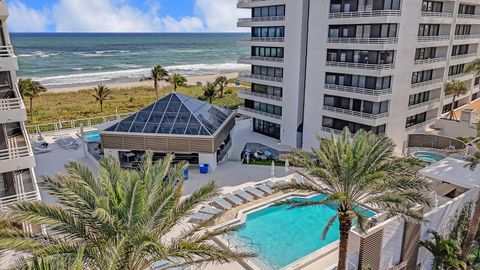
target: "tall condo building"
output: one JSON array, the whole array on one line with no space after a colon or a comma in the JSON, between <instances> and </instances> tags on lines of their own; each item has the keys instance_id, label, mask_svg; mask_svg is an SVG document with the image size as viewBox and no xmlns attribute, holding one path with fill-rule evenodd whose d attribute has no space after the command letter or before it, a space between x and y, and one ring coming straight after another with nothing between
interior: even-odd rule
<instances>
[{"instance_id":1,"label":"tall condo building","mask_svg":"<svg viewBox=\"0 0 480 270\"><path fill-rule=\"evenodd\" d=\"M363 129L385 134L393 139L400 153L405 147L408 134L422 131L453 106L458 107L476 99L480 90L480 79L473 74L464 74L464 69L477 57L480 38L480 2L473 0L431 1L413 0L329 0L325 1L305 0L240 0L237 7L251 9L252 18L240 19L237 26L251 28L251 39L240 42L251 46L251 54L240 58L239 62L252 64L251 73L241 75L241 79L253 83L250 90L241 92L239 96L245 99L245 106L238 111L253 118L253 130L279 140L283 144L308 150L318 146L316 134L324 137L348 127L353 132ZM464 81L469 89L467 94L456 99L454 104L452 95L445 95L443 87L446 82L454 79Z\"/></svg>"},{"instance_id":2,"label":"tall condo building","mask_svg":"<svg viewBox=\"0 0 480 270\"><path fill-rule=\"evenodd\" d=\"M18 68L17 58L14 53L11 45L6 20L8 16L8 11L6 1L0 1L0 107L0 208L1 208L18 201L35 200L41 199L39 193L34 172L35 161L34 157L24 123L27 119L26 109L20 95L17 83L16 72Z\"/></svg>"}]
</instances>

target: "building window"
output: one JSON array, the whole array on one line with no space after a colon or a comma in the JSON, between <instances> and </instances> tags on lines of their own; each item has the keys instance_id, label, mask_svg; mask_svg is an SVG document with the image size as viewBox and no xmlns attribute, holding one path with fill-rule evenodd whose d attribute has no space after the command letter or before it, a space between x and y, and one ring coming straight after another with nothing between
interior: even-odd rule
<instances>
[{"instance_id":1,"label":"building window","mask_svg":"<svg viewBox=\"0 0 480 270\"><path fill-rule=\"evenodd\" d=\"M458 13L460 14L464 14L473 15L475 14L475 6L473 5L460 4Z\"/></svg>"},{"instance_id":2,"label":"building window","mask_svg":"<svg viewBox=\"0 0 480 270\"><path fill-rule=\"evenodd\" d=\"M425 91L427 92L424 92L412 95L409 96L409 106L421 103L423 103L429 100L429 96L430 92L429 91Z\"/></svg>"},{"instance_id":3,"label":"building window","mask_svg":"<svg viewBox=\"0 0 480 270\"><path fill-rule=\"evenodd\" d=\"M261 47L253 46L251 50L251 54L252 56L267 57L280 58L284 58L284 48L276 47Z\"/></svg>"},{"instance_id":4,"label":"building window","mask_svg":"<svg viewBox=\"0 0 480 270\"><path fill-rule=\"evenodd\" d=\"M464 72L464 70L465 64L461 64L452 66L449 67L449 71L448 75L450 76L460 74Z\"/></svg>"},{"instance_id":5,"label":"building window","mask_svg":"<svg viewBox=\"0 0 480 270\"><path fill-rule=\"evenodd\" d=\"M252 83L252 92L254 92L269 95L274 96L281 97L283 96L283 92L281 87L270 86Z\"/></svg>"},{"instance_id":6,"label":"building window","mask_svg":"<svg viewBox=\"0 0 480 270\"><path fill-rule=\"evenodd\" d=\"M479 85L480 83L480 77L476 77L474 81L474 85Z\"/></svg>"},{"instance_id":7,"label":"building window","mask_svg":"<svg viewBox=\"0 0 480 270\"><path fill-rule=\"evenodd\" d=\"M375 64L386 64L393 63L394 59L394 51L377 51L349 50L329 49L327 52L327 61L340 62L358 63Z\"/></svg>"},{"instance_id":8,"label":"building window","mask_svg":"<svg viewBox=\"0 0 480 270\"><path fill-rule=\"evenodd\" d=\"M259 111L264 112L265 112L281 116L282 114L282 107L270 104L264 103L246 99L245 102L245 107Z\"/></svg>"},{"instance_id":9,"label":"building window","mask_svg":"<svg viewBox=\"0 0 480 270\"><path fill-rule=\"evenodd\" d=\"M388 101L378 102L374 102L337 96L325 95L324 98L324 105L326 106L355 111L364 113L373 114L379 114L388 112L388 105L389 105Z\"/></svg>"},{"instance_id":10,"label":"building window","mask_svg":"<svg viewBox=\"0 0 480 270\"><path fill-rule=\"evenodd\" d=\"M252 37L284 37L284 28L283 26L281 27L252 27Z\"/></svg>"},{"instance_id":11,"label":"building window","mask_svg":"<svg viewBox=\"0 0 480 270\"><path fill-rule=\"evenodd\" d=\"M416 49L415 56L415 60L422 60L434 58L436 57L436 47L427 47L425 48L420 48Z\"/></svg>"},{"instance_id":12,"label":"building window","mask_svg":"<svg viewBox=\"0 0 480 270\"><path fill-rule=\"evenodd\" d=\"M384 134L386 129L386 125L374 126L370 126L357 123L344 120L330 117L324 116L322 121L322 125L325 127L337 130L342 130L346 127L348 127L351 132L355 133L362 129L366 131L371 131L377 134Z\"/></svg>"},{"instance_id":13,"label":"building window","mask_svg":"<svg viewBox=\"0 0 480 270\"><path fill-rule=\"evenodd\" d=\"M422 11L427 12L442 12L443 8L443 4L442 2L430 1L423 1L422 6Z\"/></svg>"},{"instance_id":14,"label":"building window","mask_svg":"<svg viewBox=\"0 0 480 270\"><path fill-rule=\"evenodd\" d=\"M362 38L379 38L396 37L397 33L397 24L368 24L364 25L333 25L329 27L329 37L339 37Z\"/></svg>"},{"instance_id":15,"label":"building window","mask_svg":"<svg viewBox=\"0 0 480 270\"><path fill-rule=\"evenodd\" d=\"M408 117L407 116L406 123L406 127L408 127L416 125L422 123L426 121L426 112L425 112L423 113L422 113Z\"/></svg>"},{"instance_id":16,"label":"building window","mask_svg":"<svg viewBox=\"0 0 480 270\"><path fill-rule=\"evenodd\" d=\"M374 77L370 76L356 75L337 73L327 73L325 81L326 84L332 84L342 86L346 86L362 88L377 90L388 89L391 87L391 76L381 77Z\"/></svg>"},{"instance_id":17,"label":"building window","mask_svg":"<svg viewBox=\"0 0 480 270\"><path fill-rule=\"evenodd\" d=\"M330 13L341 12L350 12L370 10L373 8L373 10L400 10L400 0L342 0L331 0L330 5Z\"/></svg>"},{"instance_id":18,"label":"building window","mask_svg":"<svg viewBox=\"0 0 480 270\"><path fill-rule=\"evenodd\" d=\"M456 25L455 34L456 35L469 35L471 32L471 25L468 25L463 24L459 25Z\"/></svg>"},{"instance_id":19,"label":"building window","mask_svg":"<svg viewBox=\"0 0 480 270\"><path fill-rule=\"evenodd\" d=\"M442 109L442 114L446 113L451 111L452 105L452 103L451 103L444 105Z\"/></svg>"},{"instance_id":20,"label":"building window","mask_svg":"<svg viewBox=\"0 0 480 270\"><path fill-rule=\"evenodd\" d=\"M433 70L426 70L422 71L414 72L412 74L412 79L411 83L413 84L422 82L432 80L433 72Z\"/></svg>"},{"instance_id":21,"label":"building window","mask_svg":"<svg viewBox=\"0 0 480 270\"><path fill-rule=\"evenodd\" d=\"M473 101L477 99L478 99L479 95L478 97L478 92L472 94L472 99L471 100Z\"/></svg>"},{"instance_id":22,"label":"building window","mask_svg":"<svg viewBox=\"0 0 480 270\"><path fill-rule=\"evenodd\" d=\"M258 7L252 8L252 17L264 17L281 16L285 16L285 5L278 5L276 6L272 6Z\"/></svg>"},{"instance_id":23,"label":"building window","mask_svg":"<svg viewBox=\"0 0 480 270\"><path fill-rule=\"evenodd\" d=\"M252 74L256 75L260 75L264 76L282 78L283 76L283 68L273 67L261 66L253 65L252 68Z\"/></svg>"},{"instance_id":24,"label":"building window","mask_svg":"<svg viewBox=\"0 0 480 270\"><path fill-rule=\"evenodd\" d=\"M465 44L463 45L454 45L452 49L452 56L461 55L463 55L468 54L469 48L469 44Z\"/></svg>"},{"instance_id":25,"label":"building window","mask_svg":"<svg viewBox=\"0 0 480 270\"><path fill-rule=\"evenodd\" d=\"M419 27L418 36L438 36L439 34L440 25L438 24L420 24Z\"/></svg>"},{"instance_id":26,"label":"building window","mask_svg":"<svg viewBox=\"0 0 480 270\"><path fill-rule=\"evenodd\" d=\"M256 132L276 139L280 139L280 133L281 129L280 125L266 121L254 118L253 119L253 128L254 132Z\"/></svg>"}]
</instances>

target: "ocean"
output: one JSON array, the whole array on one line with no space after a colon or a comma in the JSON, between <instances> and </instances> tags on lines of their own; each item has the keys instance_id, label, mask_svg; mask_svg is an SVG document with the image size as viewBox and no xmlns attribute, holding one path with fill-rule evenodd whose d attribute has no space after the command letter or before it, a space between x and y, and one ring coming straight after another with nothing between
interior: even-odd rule
<instances>
[{"instance_id":1,"label":"ocean","mask_svg":"<svg viewBox=\"0 0 480 270\"><path fill-rule=\"evenodd\" d=\"M150 74L150 69L155 65L159 64L163 66L170 72L179 73L186 76L236 72L248 69L248 65L237 64L236 60L240 55L248 53L248 47L237 45L236 41L249 35L244 33L117 33L113 34L95 33L12 33L11 38L14 49L19 61L19 69L18 76L22 78L28 77L38 81L50 88L54 88L102 83L123 82L137 81Z\"/></svg>"}]
</instances>

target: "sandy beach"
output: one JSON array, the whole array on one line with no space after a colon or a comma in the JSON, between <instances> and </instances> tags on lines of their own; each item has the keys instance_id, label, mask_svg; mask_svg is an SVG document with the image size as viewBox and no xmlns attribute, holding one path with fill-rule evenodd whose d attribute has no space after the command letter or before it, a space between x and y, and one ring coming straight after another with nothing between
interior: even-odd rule
<instances>
[{"instance_id":1,"label":"sandy beach","mask_svg":"<svg viewBox=\"0 0 480 270\"><path fill-rule=\"evenodd\" d=\"M205 84L208 82L214 82L217 76L222 75L226 76L229 79L236 78L238 75L238 73L225 73L227 74L208 75L198 76L194 76L186 77L189 85L194 85L199 82ZM153 80L148 80L146 81L129 82L119 83L103 83L108 87L112 89L115 88L125 88L143 86L153 86ZM86 89L91 89L98 85L96 84L92 85L86 85L66 87L54 88L48 88L48 92L52 93L55 92L59 93L60 92L73 92ZM159 83L159 87L168 86L169 84L163 81Z\"/></svg>"}]
</instances>

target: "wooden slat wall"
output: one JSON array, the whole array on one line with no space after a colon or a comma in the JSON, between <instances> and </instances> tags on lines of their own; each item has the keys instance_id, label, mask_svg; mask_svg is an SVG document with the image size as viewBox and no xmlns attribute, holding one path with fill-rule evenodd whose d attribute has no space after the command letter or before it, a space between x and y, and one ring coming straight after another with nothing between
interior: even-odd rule
<instances>
[{"instance_id":1,"label":"wooden slat wall","mask_svg":"<svg viewBox=\"0 0 480 270\"><path fill-rule=\"evenodd\" d=\"M224 127L217 135L215 138L214 143L214 149L216 150L227 137L230 133L233 128L234 128L235 124L235 119L233 116L230 120Z\"/></svg>"},{"instance_id":2,"label":"wooden slat wall","mask_svg":"<svg viewBox=\"0 0 480 270\"><path fill-rule=\"evenodd\" d=\"M383 229L378 231L367 236L361 238L360 247L359 269L363 269L380 270L381 251L382 247L383 237Z\"/></svg>"},{"instance_id":3,"label":"wooden slat wall","mask_svg":"<svg viewBox=\"0 0 480 270\"><path fill-rule=\"evenodd\" d=\"M404 226L404 230L402 247L401 260L407 263L407 269L414 269L416 268L418 253L420 237L421 226L420 224L406 221Z\"/></svg>"}]
</instances>

